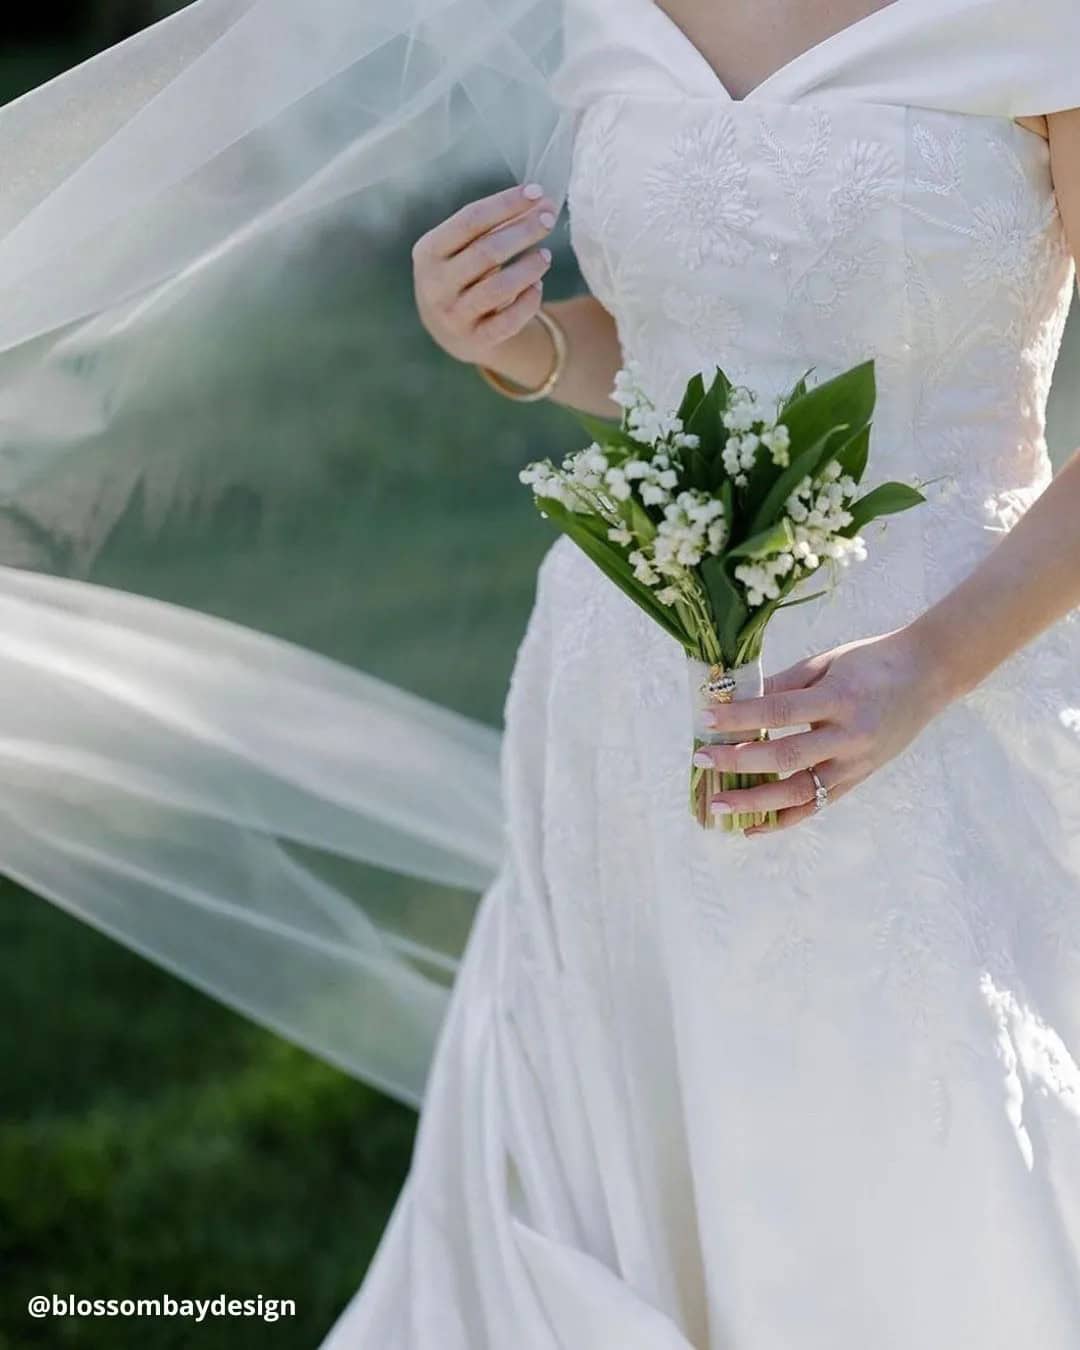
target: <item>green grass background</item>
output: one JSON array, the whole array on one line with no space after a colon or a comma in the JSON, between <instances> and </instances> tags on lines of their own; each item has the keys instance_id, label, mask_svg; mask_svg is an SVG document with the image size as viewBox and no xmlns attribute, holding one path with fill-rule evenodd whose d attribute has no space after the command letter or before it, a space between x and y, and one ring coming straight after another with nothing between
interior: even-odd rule
<instances>
[{"instance_id":1,"label":"green grass background","mask_svg":"<svg viewBox=\"0 0 1080 1350\"><path fill-rule=\"evenodd\" d=\"M213 350L147 352L149 371L171 362L175 405L134 410L125 426L137 472L115 484L103 510L89 576L252 622L498 724L512 657L532 599L536 566L551 540L514 477L525 461L581 441L572 420L556 407L513 407L433 347L413 312L407 252L414 236L439 214L430 200L390 238L374 240L340 232L293 260L295 284L230 296ZM37 1346L223 1350L273 1346L311 1350L359 1283L408 1168L415 1114L250 1024L39 899L7 883L0 895L0 1350ZM211 1297L220 1292L295 1298L298 1316L272 1324L247 1321L30 1320L24 1309L30 1295ZM86 545L58 524L41 530L30 513L6 522L30 562L85 572ZM14 93L67 63L64 51L29 51L0 61L0 92ZM1077 390L1061 387L1055 394L1051 434L1060 453L1076 442ZM561 236L549 294L568 294L581 284ZM445 190L446 207L501 184L453 185ZM380 264L351 272L349 261L358 247L377 250ZM430 631L453 662L431 661ZM1076 326L1067 339L1073 370L1080 364Z\"/></svg>"}]
</instances>

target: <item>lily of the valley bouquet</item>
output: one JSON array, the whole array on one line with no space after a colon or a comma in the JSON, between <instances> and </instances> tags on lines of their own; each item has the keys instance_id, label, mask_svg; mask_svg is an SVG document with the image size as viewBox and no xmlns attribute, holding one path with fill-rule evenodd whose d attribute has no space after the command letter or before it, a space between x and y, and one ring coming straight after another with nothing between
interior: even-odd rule
<instances>
[{"instance_id":1,"label":"lily of the valley bouquet","mask_svg":"<svg viewBox=\"0 0 1080 1350\"><path fill-rule=\"evenodd\" d=\"M696 753L702 745L746 740L748 735L715 732L708 720L710 705L763 693L762 646L766 624L778 609L819 597L824 591L785 601L797 584L828 562L835 569L867 555L861 528L877 517L906 509L926 499L913 485L889 481L860 496L876 394L872 360L808 389L809 370L767 416L753 390L733 385L718 367L707 389L702 373L691 377L676 412L659 411L642 390L639 366L631 360L616 376L612 398L624 411L618 423L574 411L594 440L555 467L549 459L528 465L519 476L532 490L541 513L567 534L616 584L687 651ZM703 828L717 825L709 806L715 794L775 778L776 774L723 772L690 764L690 809ZM724 815L719 828L733 830L775 819L775 811Z\"/></svg>"}]
</instances>

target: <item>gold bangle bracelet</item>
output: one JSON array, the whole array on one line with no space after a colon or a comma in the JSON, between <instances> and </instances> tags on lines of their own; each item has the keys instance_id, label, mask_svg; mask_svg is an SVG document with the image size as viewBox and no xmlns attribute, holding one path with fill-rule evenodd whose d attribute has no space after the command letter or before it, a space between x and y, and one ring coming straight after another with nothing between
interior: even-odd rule
<instances>
[{"instance_id":1,"label":"gold bangle bracelet","mask_svg":"<svg viewBox=\"0 0 1080 1350\"><path fill-rule=\"evenodd\" d=\"M568 346L567 335L560 322L541 307L535 315L547 329L553 342L554 356L552 367L541 385L531 390L506 382L505 378L487 366L476 363L476 367L485 381L503 395L515 401L529 402L547 397L554 388L566 365Z\"/></svg>"}]
</instances>

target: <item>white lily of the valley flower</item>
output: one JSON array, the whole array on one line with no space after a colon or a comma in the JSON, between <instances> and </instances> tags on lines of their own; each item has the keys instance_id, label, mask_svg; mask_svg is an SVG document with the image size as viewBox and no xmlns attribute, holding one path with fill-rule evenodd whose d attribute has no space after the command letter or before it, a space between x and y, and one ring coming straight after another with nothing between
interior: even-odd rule
<instances>
[{"instance_id":1,"label":"white lily of the valley flower","mask_svg":"<svg viewBox=\"0 0 1080 1350\"><path fill-rule=\"evenodd\" d=\"M619 467L609 468L604 477L604 483L611 496L617 500L626 500L631 496L632 488L623 470Z\"/></svg>"},{"instance_id":2,"label":"white lily of the valley flower","mask_svg":"<svg viewBox=\"0 0 1080 1350\"><path fill-rule=\"evenodd\" d=\"M774 464L780 467L788 467L790 463L790 434L787 427L781 423L771 427L765 428L760 435L761 442L769 450Z\"/></svg>"},{"instance_id":3,"label":"white lily of the valley flower","mask_svg":"<svg viewBox=\"0 0 1080 1350\"><path fill-rule=\"evenodd\" d=\"M654 569L650 560L642 550L638 549L628 554L628 560L633 568L635 578L644 584L652 586L657 584L661 578Z\"/></svg>"}]
</instances>

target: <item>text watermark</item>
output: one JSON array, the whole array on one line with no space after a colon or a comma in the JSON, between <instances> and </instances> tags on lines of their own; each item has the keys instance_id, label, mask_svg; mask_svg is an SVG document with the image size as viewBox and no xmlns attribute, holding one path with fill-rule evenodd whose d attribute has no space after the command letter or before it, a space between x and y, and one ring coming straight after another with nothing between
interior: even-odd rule
<instances>
[{"instance_id":1,"label":"text watermark","mask_svg":"<svg viewBox=\"0 0 1080 1350\"><path fill-rule=\"evenodd\" d=\"M209 1318L255 1318L268 1323L296 1315L296 1303L293 1299L269 1298L262 1295L240 1298L222 1294L209 1298L177 1298L169 1294L148 1297L126 1298L90 1298L67 1294L35 1295L28 1300L28 1313L36 1319L52 1317L149 1317L184 1318L200 1323Z\"/></svg>"}]
</instances>

